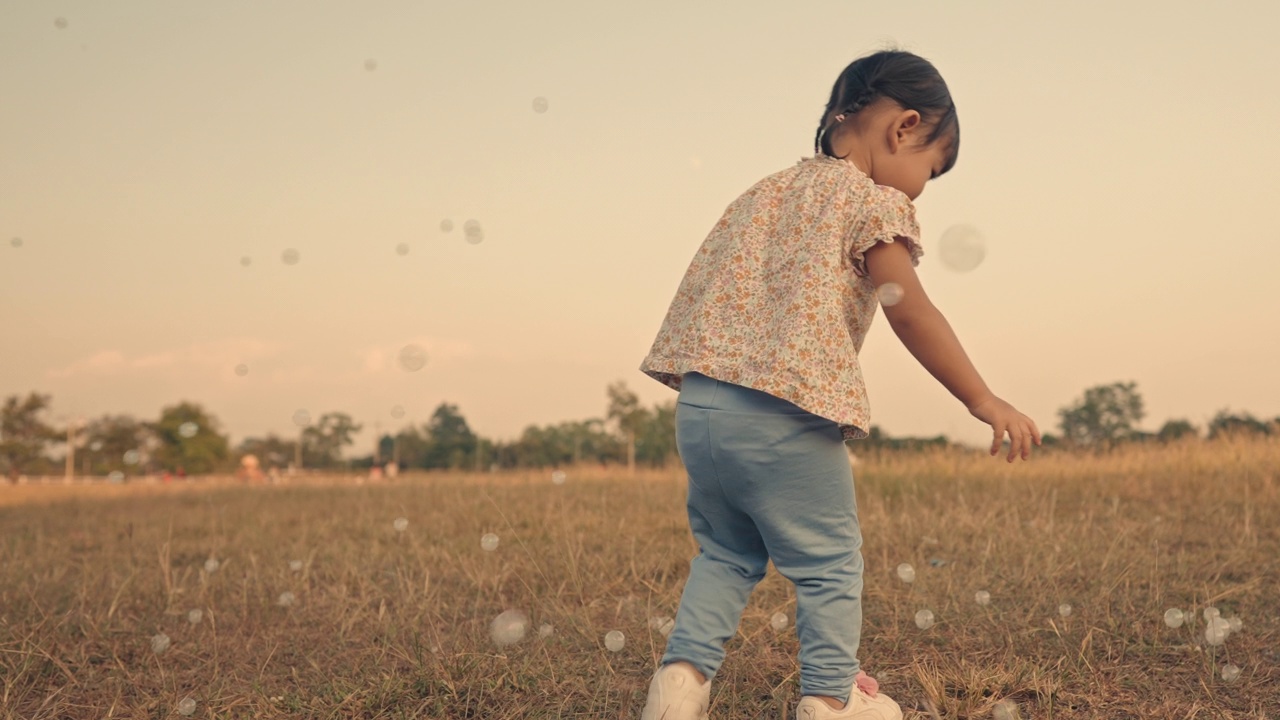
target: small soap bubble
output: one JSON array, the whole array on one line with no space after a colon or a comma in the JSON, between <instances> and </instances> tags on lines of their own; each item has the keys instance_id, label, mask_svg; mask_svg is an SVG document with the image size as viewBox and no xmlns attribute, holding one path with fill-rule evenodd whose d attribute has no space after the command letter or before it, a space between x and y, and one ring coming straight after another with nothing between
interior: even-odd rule
<instances>
[{"instance_id":1,"label":"small soap bubble","mask_svg":"<svg viewBox=\"0 0 1280 720\"><path fill-rule=\"evenodd\" d=\"M235 366L234 371L236 375L242 377L247 375L249 371L248 366L242 363Z\"/></svg>"},{"instance_id":2,"label":"small soap bubble","mask_svg":"<svg viewBox=\"0 0 1280 720\"><path fill-rule=\"evenodd\" d=\"M391 408L390 413L391 417L398 419L405 417L405 410L403 406L399 405L395 405Z\"/></svg>"},{"instance_id":3,"label":"small soap bubble","mask_svg":"<svg viewBox=\"0 0 1280 720\"><path fill-rule=\"evenodd\" d=\"M372 59L367 59L364 63L365 70L371 72L377 70L377 64L376 60Z\"/></svg>"},{"instance_id":4,"label":"small soap bubble","mask_svg":"<svg viewBox=\"0 0 1280 720\"><path fill-rule=\"evenodd\" d=\"M304 563L300 560L291 560L289 563L289 567L292 572L301 572Z\"/></svg>"},{"instance_id":5,"label":"small soap bubble","mask_svg":"<svg viewBox=\"0 0 1280 720\"><path fill-rule=\"evenodd\" d=\"M1202 614L1205 621L1209 622L1216 618L1221 616L1220 610L1213 606L1208 606L1203 609Z\"/></svg>"},{"instance_id":6,"label":"small soap bubble","mask_svg":"<svg viewBox=\"0 0 1280 720\"><path fill-rule=\"evenodd\" d=\"M171 641L168 635L162 632L151 637L151 645L154 652L158 654L165 652L169 648Z\"/></svg>"},{"instance_id":7,"label":"small soap bubble","mask_svg":"<svg viewBox=\"0 0 1280 720\"><path fill-rule=\"evenodd\" d=\"M785 629L788 625L789 621L787 615L778 611L770 618L770 625L773 630L779 632Z\"/></svg>"},{"instance_id":8,"label":"small soap bubble","mask_svg":"<svg viewBox=\"0 0 1280 720\"><path fill-rule=\"evenodd\" d=\"M189 611L187 615L188 622L193 625L199 624L202 619L203 613L202 609L197 608Z\"/></svg>"},{"instance_id":9,"label":"small soap bubble","mask_svg":"<svg viewBox=\"0 0 1280 720\"><path fill-rule=\"evenodd\" d=\"M134 465L138 463L140 459L140 453L136 450L131 449L125 452L123 456L124 462L129 465Z\"/></svg>"},{"instance_id":10,"label":"small soap bubble","mask_svg":"<svg viewBox=\"0 0 1280 720\"><path fill-rule=\"evenodd\" d=\"M193 422L183 422L180 426L178 430L180 436L184 438L193 438L198 432L198 425Z\"/></svg>"},{"instance_id":11,"label":"small soap bubble","mask_svg":"<svg viewBox=\"0 0 1280 720\"><path fill-rule=\"evenodd\" d=\"M23 246L23 241L21 237L13 237L10 241L11 246L15 248L19 248Z\"/></svg>"},{"instance_id":12,"label":"small soap bubble","mask_svg":"<svg viewBox=\"0 0 1280 720\"><path fill-rule=\"evenodd\" d=\"M557 470L552 473L552 482L556 485L563 485L566 480L566 474L562 471Z\"/></svg>"},{"instance_id":13,"label":"small soap bubble","mask_svg":"<svg viewBox=\"0 0 1280 720\"><path fill-rule=\"evenodd\" d=\"M296 265L300 260L300 254L298 250L292 248L288 248L282 252L282 262L287 265Z\"/></svg>"},{"instance_id":14,"label":"small soap bubble","mask_svg":"<svg viewBox=\"0 0 1280 720\"><path fill-rule=\"evenodd\" d=\"M252 263L251 257L247 256L242 256L240 259L240 264L244 267L249 267Z\"/></svg>"},{"instance_id":15,"label":"small soap bubble","mask_svg":"<svg viewBox=\"0 0 1280 720\"><path fill-rule=\"evenodd\" d=\"M289 607L295 604L296 598L294 594L290 591L284 591L279 596L277 600L277 605L284 607Z\"/></svg>"},{"instance_id":16,"label":"small soap bubble","mask_svg":"<svg viewBox=\"0 0 1280 720\"><path fill-rule=\"evenodd\" d=\"M922 609L915 614L915 623L920 630L927 630L933 626L935 619L933 612L928 609Z\"/></svg>"},{"instance_id":17,"label":"small soap bubble","mask_svg":"<svg viewBox=\"0 0 1280 720\"><path fill-rule=\"evenodd\" d=\"M974 598L976 603L981 606L987 606L990 602L990 593L985 590L976 591Z\"/></svg>"},{"instance_id":18,"label":"small soap bubble","mask_svg":"<svg viewBox=\"0 0 1280 720\"><path fill-rule=\"evenodd\" d=\"M608 650L615 653L619 652L623 649L625 642L625 637L623 633L616 630L608 632L605 636L605 645Z\"/></svg>"},{"instance_id":19,"label":"small soap bubble","mask_svg":"<svg viewBox=\"0 0 1280 720\"><path fill-rule=\"evenodd\" d=\"M674 628L674 619L667 616L657 616L649 618L649 627L658 631L665 637L669 635Z\"/></svg>"},{"instance_id":20,"label":"small soap bubble","mask_svg":"<svg viewBox=\"0 0 1280 720\"><path fill-rule=\"evenodd\" d=\"M554 630L553 626L546 623L544 623L539 626L538 633L540 638L545 638L550 636L553 634Z\"/></svg>"},{"instance_id":21,"label":"small soap bubble","mask_svg":"<svg viewBox=\"0 0 1280 720\"><path fill-rule=\"evenodd\" d=\"M915 579L915 569L908 563L902 563L897 568L897 576L904 582L909 583L913 583Z\"/></svg>"},{"instance_id":22,"label":"small soap bubble","mask_svg":"<svg viewBox=\"0 0 1280 720\"><path fill-rule=\"evenodd\" d=\"M101 450L103 446L102 441L94 441L89 446L92 451L96 452Z\"/></svg>"},{"instance_id":23,"label":"small soap bubble","mask_svg":"<svg viewBox=\"0 0 1280 720\"><path fill-rule=\"evenodd\" d=\"M490 631L491 639L497 646L504 647L516 643L524 638L529 621L525 613L519 610L507 610L500 614L491 622Z\"/></svg>"},{"instance_id":24,"label":"small soap bubble","mask_svg":"<svg viewBox=\"0 0 1280 720\"><path fill-rule=\"evenodd\" d=\"M402 256L406 256L409 252L410 249L408 244L404 243L401 243L396 246L395 250L398 255Z\"/></svg>"},{"instance_id":25,"label":"small soap bubble","mask_svg":"<svg viewBox=\"0 0 1280 720\"><path fill-rule=\"evenodd\" d=\"M1186 619L1183 611L1177 608L1169 608L1164 615L1164 623L1170 628L1175 629L1181 627Z\"/></svg>"},{"instance_id":26,"label":"small soap bubble","mask_svg":"<svg viewBox=\"0 0 1280 720\"><path fill-rule=\"evenodd\" d=\"M427 361L426 352L422 347L416 344L408 344L401 348L398 358L402 369L409 372L415 372L423 368Z\"/></svg>"},{"instance_id":27,"label":"small soap bubble","mask_svg":"<svg viewBox=\"0 0 1280 720\"><path fill-rule=\"evenodd\" d=\"M299 427L305 427L311 424L312 419L308 410L304 409L297 409L292 416L292 422Z\"/></svg>"},{"instance_id":28,"label":"small soap bubble","mask_svg":"<svg viewBox=\"0 0 1280 720\"><path fill-rule=\"evenodd\" d=\"M1237 666L1233 664L1225 664L1221 670L1221 676L1224 682L1234 682L1241 675L1241 669Z\"/></svg>"},{"instance_id":29,"label":"small soap bubble","mask_svg":"<svg viewBox=\"0 0 1280 720\"><path fill-rule=\"evenodd\" d=\"M1068 603L1063 603L1058 606L1058 613L1061 617L1065 618L1071 615L1073 611L1072 606Z\"/></svg>"},{"instance_id":30,"label":"small soap bubble","mask_svg":"<svg viewBox=\"0 0 1280 720\"><path fill-rule=\"evenodd\" d=\"M1204 633L1205 640L1209 645L1216 646L1222 645L1225 641L1230 633L1230 624L1226 619L1219 617L1213 617L1207 624Z\"/></svg>"},{"instance_id":31,"label":"small soap bubble","mask_svg":"<svg viewBox=\"0 0 1280 720\"><path fill-rule=\"evenodd\" d=\"M1020 720L1020 716L1017 704L1010 700L1002 700L995 705L993 709L993 720Z\"/></svg>"},{"instance_id":32,"label":"small soap bubble","mask_svg":"<svg viewBox=\"0 0 1280 720\"><path fill-rule=\"evenodd\" d=\"M453 228L453 222L448 219L443 219L440 224L440 230L446 233L451 232Z\"/></svg>"},{"instance_id":33,"label":"small soap bubble","mask_svg":"<svg viewBox=\"0 0 1280 720\"><path fill-rule=\"evenodd\" d=\"M544 97L536 97L533 101L532 106L534 111L539 114L547 112L548 107L548 100Z\"/></svg>"},{"instance_id":34,"label":"small soap bubble","mask_svg":"<svg viewBox=\"0 0 1280 720\"><path fill-rule=\"evenodd\" d=\"M212 573L218 570L220 566L220 562L215 558L208 558L204 564L204 568L207 573Z\"/></svg>"},{"instance_id":35,"label":"small soap bubble","mask_svg":"<svg viewBox=\"0 0 1280 720\"><path fill-rule=\"evenodd\" d=\"M177 708L179 713L184 716L190 716L196 711L196 701L190 697L184 697L178 704Z\"/></svg>"},{"instance_id":36,"label":"small soap bubble","mask_svg":"<svg viewBox=\"0 0 1280 720\"><path fill-rule=\"evenodd\" d=\"M1227 619L1230 633L1237 633L1241 631L1243 624L1241 619L1237 616L1233 616Z\"/></svg>"},{"instance_id":37,"label":"small soap bubble","mask_svg":"<svg viewBox=\"0 0 1280 720\"><path fill-rule=\"evenodd\" d=\"M959 224L950 227L943 233L939 242L939 254L944 265L955 272L968 272L977 267L985 257L985 242L978 230L971 225Z\"/></svg>"},{"instance_id":38,"label":"small soap bubble","mask_svg":"<svg viewBox=\"0 0 1280 720\"><path fill-rule=\"evenodd\" d=\"M904 292L903 288L899 284L891 282L887 282L877 288L877 295L882 306L887 307L891 307L895 305L902 299Z\"/></svg>"},{"instance_id":39,"label":"small soap bubble","mask_svg":"<svg viewBox=\"0 0 1280 720\"><path fill-rule=\"evenodd\" d=\"M114 471L108 474L108 481L112 483L119 483L123 482L124 478L124 474L119 471Z\"/></svg>"},{"instance_id":40,"label":"small soap bubble","mask_svg":"<svg viewBox=\"0 0 1280 720\"><path fill-rule=\"evenodd\" d=\"M54 22L56 28L60 29L64 29L69 25L66 19L62 17L57 17Z\"/></svg>"},{"instance_id":41,"label":"small soap bubble","mask_svg":"<svg viewBox=\"0 0 1280 720\"><path fill-rule=\"evenodd\" d=\"M407 528L409 524L407 518L401 517L395 519L393 525L394 529L398 532L404 532Z\"/></svg>"},{"instance_id":42,"label":"small soap bubble","mask_svg":"<svg viewBox=\"0 0 1280 720\"><path fill-rule=\"evenodd\" d=\"M471 218L464 223L464 232L466 241L471 244L479 244L483 239L483 231L479 222Z\"/></svg>"},{"instance_id":43,"label":"small soap bubble","mask_svg":"<svg viewBox=\"0 0 1280 720\"><path fill-rule=\"evenodd\" d=\"M497 535L492 533L487 533L481 537L481 548L486 551L494 551L498 547L499 539Z\"/></svg>"}]
</instances>

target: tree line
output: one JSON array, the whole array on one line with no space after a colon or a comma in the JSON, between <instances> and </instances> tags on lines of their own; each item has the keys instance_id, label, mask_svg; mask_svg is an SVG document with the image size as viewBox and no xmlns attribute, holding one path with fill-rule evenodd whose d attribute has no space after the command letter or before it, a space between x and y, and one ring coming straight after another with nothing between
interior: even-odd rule
<instances>
[{"instance_id":1,"label":"tree line","mask_svg":"<svg viewBox=\"0 0 1280 720\"><path fill-rule=\"evenodd\" d=\"M362 469L393 462L403 469L487 470L558 467L581 463L660 467L679 461L675 437L676 399L642 408L636 395L621 380L607 387L604 416L524 429L519 438L508 442L486 439L472 430L457 405L442 401L426 422L379 435L368 454L345 455L363 426L345 412L327 412L313 420L304 414L295 418L301 427L296 435L247 437L233 448L217 417L196 403L182 402L162 408L157 420L140 420L128 415L105 415L81 423L70 421L58 427L45 419L53 397L38 392L8 397L0 411L0 472L13 480L23 474L140 475L161 472L196 474L235 472L247 454L256 457L264 470L298 468L321 470ZM1132 442L1170 442L1194 437L1210 441L1231 434L1280 435L1280 417L1269 420L1221 409L1202 429L1185 419L1168 419L1156 433L1137 429L1146 412L1135 381L1090 387L1080 398L1058 411L1058 434L1043 433L1044 447L1102 452ZM912 450L953 445L944 435L928 438L891 438L874 424L867 439L850 444L856 451Z\"/></svg>"}]
</instances>

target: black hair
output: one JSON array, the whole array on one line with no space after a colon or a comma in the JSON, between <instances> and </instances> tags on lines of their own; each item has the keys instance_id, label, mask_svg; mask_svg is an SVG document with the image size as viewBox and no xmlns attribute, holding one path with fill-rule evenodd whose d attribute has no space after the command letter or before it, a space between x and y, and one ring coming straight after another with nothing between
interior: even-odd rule
<instances>
[{"instance_id":1,"label":"black hair","mask_svg":"<svg viewBox=\"0 0 1280 720\"><path fill-rule=\"evenodd\" d=\"M925 144L931 144L945 137L949 139L950 146L943 174L954 166L959 150L959 126L956 108L945 82L936 69L928 60L906 51L884 50L859 58L844 69L833 86L832 93L820 120L815 140L815 152L835 157L828 132L835 123L838 115L852 116L879 98L889 98L905 109L919 112L923 121L933 125Z\"/></svg>"}]
</instances>

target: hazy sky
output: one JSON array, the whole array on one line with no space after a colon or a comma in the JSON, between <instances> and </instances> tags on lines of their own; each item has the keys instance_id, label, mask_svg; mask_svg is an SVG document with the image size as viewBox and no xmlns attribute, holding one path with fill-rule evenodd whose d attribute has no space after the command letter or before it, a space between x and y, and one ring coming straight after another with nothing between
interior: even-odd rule
<instances>
[{"instance_id":1,"label":"hazy sky","mask_svg":"<svg viewBox=\"0 0 1280 720\"><path fill-rule=\"evenodd\" d=\"M4 0L0 13L0 395L51 392L55 417L127 413L146 419L181 399L202 403L239 439L268 432L294 433L293 411L346 411L365 424L359 450L368 453L375 429L425 421L441 401L456 402L477 433L510 441L527 426L604 416L608 383L621 379L648 405L677 395L638 370L693 254L728 204L756 181L811 154L815 127L837 74L856 57L892 43L930 58L943 74L957 103L963 139L957 167L916 201L925 238L921 280L992 389L1056 433L1057 411L1094 385L1134 379L1146 400L1148 430L1175 416L1202 424L1220 408L1280 416L1280 220L1278 216L1280 5L1269 2L899 2L329 2ZM872 326L862 358L875 423L896 436L944 434L977 444L991 437L907 352L881 316ZM938 262L937 237L956 222L981 229L987 257L972 273L955 273ZM427 349L426 367L406 373L394 359L410 342ZM481 243L468 243L462 226L473 218L484 229Z\"/></svg>"}]
</instances>

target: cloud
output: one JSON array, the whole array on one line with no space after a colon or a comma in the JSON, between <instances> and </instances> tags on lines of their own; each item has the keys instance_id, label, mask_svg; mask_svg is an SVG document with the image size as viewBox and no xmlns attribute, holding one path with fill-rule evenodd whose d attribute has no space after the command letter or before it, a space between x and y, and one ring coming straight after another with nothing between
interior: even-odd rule
<instances>
[{"instance_id":1,"label":"cloud","mask_svg":"<svg viewBox=\"0 0 1280 720\"><path fill-rule=\"evenodd\" d=\"M102 349L64 366L48 369L45 374L49 379L78 378L82 377L101 378L141 375L162 371L216 370L231 374L238 363L275 356L281 351L278 344L251 338L228 338L212 341L195 343L182 347L131 356L117 349Z\"/></svg>"},{"instance_id":2,"label":"cloud","mask_svg":"<svg viewBox=\"0 0 1280 720\"><path fill-rule=\"evenodd\" d=\"M428 367L435 363L460 358L474 357L476 353L472 344L468 341L449 338L419 336L405 339L400 343L381 345L367 348L358 353L362 360L363 369L366 373L373 374L396 371L400 371L399 362L400 355L403 349L410 346L416 346L425 351Z\"/></svg>"}]
</instances>

